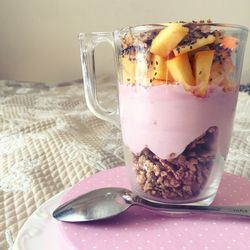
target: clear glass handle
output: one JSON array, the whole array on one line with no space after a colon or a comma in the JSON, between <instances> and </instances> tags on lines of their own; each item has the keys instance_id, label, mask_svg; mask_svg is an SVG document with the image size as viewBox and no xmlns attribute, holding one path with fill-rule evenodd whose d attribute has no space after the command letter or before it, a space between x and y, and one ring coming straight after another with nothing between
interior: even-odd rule
<instances>
[{"instance_id":1,"label":"clear glass handle","mask_svg":"<svg viewBox=\"0 0 250 250\"><path fill-rule=\"evenodd\" d=\"M99 118L110 122L119 127L118 110L110 111L107 110L100 105L97 98L96 83L95 58L94 57L95 49L97 45L103 42L107 42L111 44L113 48L115 48L114 43L114 37L112 32L94 32L92 33L83 33L79 34L80 44L80 51L83 76L84 90L86 102L87 106L92 113Z\"/></svg>"}]
</instances>

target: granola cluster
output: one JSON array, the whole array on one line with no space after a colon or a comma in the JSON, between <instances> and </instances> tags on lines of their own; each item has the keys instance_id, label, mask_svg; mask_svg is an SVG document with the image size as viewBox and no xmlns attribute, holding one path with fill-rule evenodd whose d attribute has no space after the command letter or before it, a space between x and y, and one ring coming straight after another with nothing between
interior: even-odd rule
<instances>
[{"instance_id":1,"label":"granola cluster","mask_svg":"<svg viewBox=\"0 0 250 250\"><path fill-rule=\"evenodd\" d=\"M205 133L196 139L187 146L183 153L176 157L174 154L168 159L162 159L158 157L146 147L144 149L139 155L133 155L134 165L134 170L136 174L136 179L139 186L142 191L147 194L161 199L182 200L190 199L198 196L204 187L208 179L216 154L216 148L218 133L218 128L214 126L209 128Z\"/></svg>"},{"instance_id":2,"label":"granola cluster","mask_svg":"<svg viewBox=\"0 0 250 250\"><path fill-rule=\"evenodd\" d=\"M145 60L149 63L149 51L153 38L158 34L160 30L155 30L151 31L145 32L138 34L137 36L130 34L132 33L127 33L122 37L121 42L121 55L123 59L127 55L129 59L131 61L138 61L138 55L139 53L142 57L143 55L143 60Z\"/></svg>"}]
</instances>

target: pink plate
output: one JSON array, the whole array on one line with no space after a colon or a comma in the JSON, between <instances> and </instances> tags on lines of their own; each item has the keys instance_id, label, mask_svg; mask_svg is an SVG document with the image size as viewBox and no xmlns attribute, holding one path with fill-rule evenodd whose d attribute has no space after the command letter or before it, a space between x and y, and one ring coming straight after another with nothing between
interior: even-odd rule
<instances>
[{"instance_id":1,"label":"pink plate","mask_svg":"<svg viewBox=\"0 0 250 250\"><path fill-rule=\"evenodd\" d=\"M121 215L106 221L87 223L80 223L76 224L72 223L56 222L59 231L61 235L64 247L60 249L66 250L70 249L83 250L103 249L107 250L112 249L126 250L131 249L155 250L172 249L176 250L227 249L250 249L250 219L228 216L202 214L191 215L165 216L152 213L139 207L133 207ZM118 167L113 169L101 172L82 181L76 185L65 194L61 202L67 201L81 194L97 188L112 186L129 187L126 167ZM217 195L213 204L216 205L250 204L250 181L234 175L224 173L222 181Z\"/></svg>"}]
</instances>

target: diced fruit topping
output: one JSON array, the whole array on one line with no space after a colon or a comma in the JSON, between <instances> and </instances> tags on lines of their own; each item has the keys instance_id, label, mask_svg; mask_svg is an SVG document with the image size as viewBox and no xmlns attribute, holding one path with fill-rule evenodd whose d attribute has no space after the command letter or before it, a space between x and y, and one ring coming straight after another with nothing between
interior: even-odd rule
<instances>
[{"instance_id":1,"label":"diced fruit topping","mask_svg":"<svg viewBox=\"0 0 250 250\"><path fill-rule=\"evenodd\" d=\"M188 32L188 28L184 27L183 26L182 24L178 23L172 23L164 29L153 39L152 44L150 50L151 53L158 55L162 57L167 58L169 54L178 44L185 36Z\"/></svg>"},{"instance_id":2,"label":"diced fruit topping","mask_svg":"<svg viewBox=\"0 0 250 250\"><path fill-rule=\"evenodd\" d=\"M221 43L224 48L229 48L227 49L235 50L237 48L239 41L237 38L230 36L226 36L222 38Z\"/></svg>"},{"instance_id":3,"label":"diced fruit topping","mask_svg":"<svg viewBox=\"0 0 250 250\"><path fill-rule=\"evenodd\" d=\"M172 75L169 69L168 68L168 61L164 62L166 63L166 81L171 84L175 82L175 80Z\"/></svg>"},{"instance_id":4,"label":"diced fruit topping","mask_svg":"<svg viewBox=\"0 0 250 250\"><path fill-rule=\"evenodd\" d=\"M212 64L214 55L214 51L210 50L206 51L199 51L195 54L194 63L194 67L196 86L195 93L197 96L201 96L201 97L206 95L208 88L209 78Z\"/></svg>"},{"instance_id":5,"label":"diced fruit topping","mask_svg":"<svg viewBox=\"0 0 250 250\"><path fill-rule=\"evenodd\" d=\"M153 30L139 33L128 32L121 38L121 57L120 61L122 65L122 81L131 85L138 84L146 86L156 86L164 84L182 84L186 90L192 92L195 96L202 97L206 96L210 87L218 87L222 89L226 92L231 91L235 88L235 82L231 80L235 72L235 67L234 62L239 40L236 36L226 35L226 31L217 30L212 26L210 20L207 24L203 21L199 23L195 22L187 23L183 22L175 23L167 23L161 24L165 27L160 26Z\"/></svg>"},{"instance_id":6,"label":"diced fruit topping","mask_svg":"<svg viewBox=\"0 0 250 250\"><path fill-rule=\"evenodd\" d=\"M195 85L195 80L193 76L192 70L187 53L174 57L173 59L167 61L167 67L175 81L180 83L184 84L184 87L188 87L188 85Z\"/></svg>"},{"instance_id":7,"label":"diced fruit topping","mask_svg":"<svg viewBox=\"0 0 250 250\"><path fill-rule=\"evenodd\" d=\"M132 74L133 76L135 73L135 69L136 67L135 60L132 59L128 56L124 56L121 60L121 62L123 66L123 70L127 72Z\"/></svg>"},{"instance_id":8,"label":"diced fruit topping","mask_svg":"<svg viewBox=\"0 0 250 250\"><path fill-rule=\"evenodd\" d=\"M150 59L149 71L150 83L155 86L155 85L159 85L159 83L160 81L162 85L163 80L171 83L175 81L167 67L167 60L164 58L157 55L152 54L151 58ZM159 82L157 81L160 80Z\"/></svg>"},{"instance_id":9,"label":"diced fruit topping","mask_svg":"<svg viewBox=\"0 0 250 250\"><path fill-rule=\"evenodd\" d=\"M130 56L127 55L123 57L122 57L121 61L122 67L123 81L127 82L125 83L135 84L135 79L136 65L135 61L128 57Z\"/></svg>"},{"instance_id":10,"label":"diced fruit topping","mask_svg":"<svg viewBox=\"0 0 250 250\"><path fill-rule=\"evenodd\" d=\"M157 55L152 55L151 60L150 58L149 75L151 81L155 80L166 80L166 62L165 58L162 57Z\"/></svg>"},{"instance_id":11,"label":"diced fruit topping","mask_svg":"<svg viewBox=\"0 0 250 250\"><path fill-rule=\"evenodd\" d=\"M190 51L195 50L209 44L213 43L215 40L215 36L211 35L206 36L208 37L203 37L198 39L195 41L190 45L177 46L173 51L175 55L175 56L180 55L184 53L186 53Z\"/></svg>"},{"instance_id":12,"label":"diced fruit topping","mask_svg":"<svg viewBox=\"0 0 250 250\"><path fill-rule=\"evenodd\" d=\"M165 81L159 80L152 80L152 85L155 86L161 85L165 84Z\"/></svg>"}]
</instances>

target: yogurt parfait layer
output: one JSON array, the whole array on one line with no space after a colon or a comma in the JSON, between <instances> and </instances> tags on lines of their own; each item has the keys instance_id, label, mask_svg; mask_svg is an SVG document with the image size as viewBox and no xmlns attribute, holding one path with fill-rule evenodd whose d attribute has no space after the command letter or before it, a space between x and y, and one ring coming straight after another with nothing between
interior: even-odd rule
<instances>
[{"instance_id":1,"label":"yogurt parfait layer","mask_svg":"<svg viewBox=\"0 0 250 250\"><path fill-rule=\"evenodd\" d=\"M219 29L210 22L187 22L165 23L146 32L129 32L123 35L119 59L121 67L119 89L120 115L123 138L127 151L127 157L130 161L133 181L136 190L142 194L150 198L162 200L177 201L200 199L211 196L216 192L217 184L223 170L223 162L227 155L231 134L239 85L234 80L236 72L235 61L239 39L231 34Z\"/></svg>"}]
</instances>

